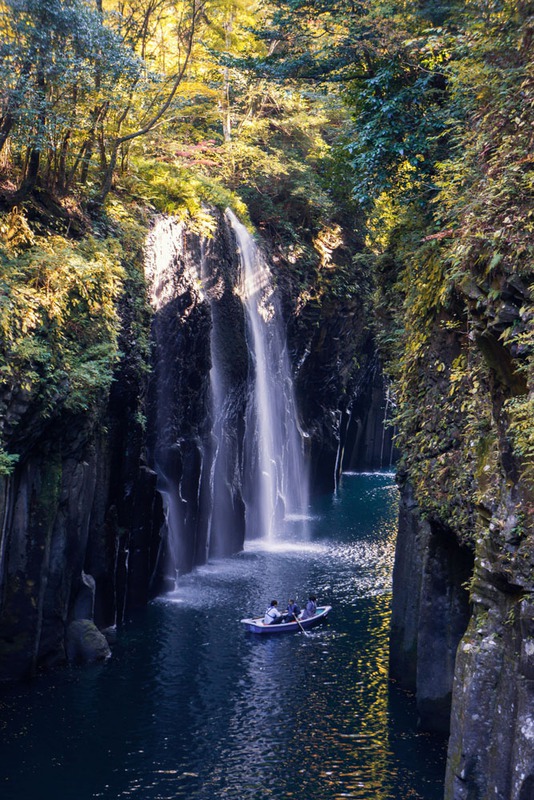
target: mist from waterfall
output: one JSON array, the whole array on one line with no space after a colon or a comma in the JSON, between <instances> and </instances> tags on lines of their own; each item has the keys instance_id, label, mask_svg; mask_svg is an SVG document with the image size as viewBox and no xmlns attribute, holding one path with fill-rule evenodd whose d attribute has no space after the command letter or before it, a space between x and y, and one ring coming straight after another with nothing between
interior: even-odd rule
<instances>
[{"instance_id":1,"label":"mist from waterfall","mask_svg":"<svg viewBox=\"0 0 534 800\"><path fill-rule=\"evenodd\" d=\"M303 438L298 426L297 413L283 324L269 267L260 249L246 228L228 209L226 215L235 234L241 269L240 294L245 307L247 320L247 335L252 372L247 406L244 457L244 494L247 516L246 525L248 537L274 537L282 520L292 517L305 521L308 504L308 480L303 450Z\"/></svg>"},{"instance_id":2,"label":"mist from waterfall","mask_svg":"<svg viewBox=\"0 0 534 800\"><path fill-rule=\"evenodd\" d=\"M206 562L211 557L223 557L241 550L245 538L274 537L284 519L305 520L308 506L307 479L283 325L269 268L252 236L229 210L211 239L188 233L184 223L166 218L158 220L147 242L146 273L150 302L154 312L152 327L153 365L148 393L147 420L147 452L149 465L157 474L157 486L162 499L165 521L161 533L161 558L158 568L168 578Z\"/></svg>"}]
</instances>

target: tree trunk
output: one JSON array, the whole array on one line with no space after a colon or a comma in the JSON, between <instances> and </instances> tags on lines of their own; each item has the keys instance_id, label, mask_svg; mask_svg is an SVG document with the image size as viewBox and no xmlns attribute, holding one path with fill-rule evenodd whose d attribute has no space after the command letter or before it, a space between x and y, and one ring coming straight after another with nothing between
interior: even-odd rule
<instances>
[{"instance_id":1,"label":"tree trunk","mask_svg":"<svg viewBox=\"0 0 534 800\"><path fill-rule=\"evenodd\" d=\"M101 183L100 191L94 200L93 205L98 206L102 206L108 194L112 187L114 174L117 162L119 148L120 144L115 142L112 147L108 162Z\"/></svg>"},{"instance_id":2,"label":"tree trunk","mask_svg":"<svg viewBox=\"0 0 534 800\"><path fill-rule=\"evenodd\" d=\"M29 154L25 176L18 190L9 198L10 205L14 206L28 198L32 193L36 185L39 174L40 161L41 157L41 153L40 149L36 147L31 150Z\"/></svg>"}]
</instances>

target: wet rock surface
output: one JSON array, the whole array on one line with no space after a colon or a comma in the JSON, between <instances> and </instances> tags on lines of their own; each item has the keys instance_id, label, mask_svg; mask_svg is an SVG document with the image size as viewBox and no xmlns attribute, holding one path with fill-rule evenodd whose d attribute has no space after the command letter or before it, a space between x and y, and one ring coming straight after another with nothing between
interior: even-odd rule
<instances>
[{"instance_id":1,"label":"wet rock surface","mask_svg":"<svg viewBox=\"0 0 534 800\"><path fill-rule=\"evenodd\" d=\"M0 398L4 412L2 423L9 452L19 453L19 460L11 476L0 478L0 681L32 675L38 668L67 662L66 631L73 621L88 620L100 630L120 625L128 613L174 583L175 570L186 570L206 560L209 525L212 553L220 557L241 549L245 533L245 501L243 493L243 431L250 361L242 302L237 295L238 271L236 244L221 214L215 214L215 233L209 239L182 229L173 253L173 279L156 286L157 302L151 313L139 309L139 286L129 287L120 301L122 324L119 345L121 355L109 393L88 409L68 412L62 400L44 413L38 393L12 390ZM289 337L289 349L297 386L297 400L312 466L314 486L332 489L343 465L353 468L379 466L375 456L383 447L381 394L382 380L365 327L360 299L347 295L341 314L333 301L307 303L301 313L284 293L292 287L279 280ZM210 348L215 348L225 397L226 433L224 449L212 434L214 412L209 402L211 359ZM183 527L181 551L170 552L164 506L166 490ZM225 476L210 484L210 469L215 453L224 453ZM209 492L233 536L218 534L219 516L210 518ZM145 364L148 336L152 322L152 365ZM172 488L162 485L161 473L172 471ZM356 354L361 353L361 365L354 369Z\"/></svg>"}]
</instances>

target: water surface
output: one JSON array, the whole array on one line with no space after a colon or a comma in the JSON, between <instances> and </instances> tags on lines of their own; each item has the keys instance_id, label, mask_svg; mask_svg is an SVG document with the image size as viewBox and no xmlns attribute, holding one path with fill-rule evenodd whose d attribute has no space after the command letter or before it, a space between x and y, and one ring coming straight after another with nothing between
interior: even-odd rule
<instances>
[{"instance_id":1,"label":"water surface","mask_svg":"<svg viewBox=\"0 0 534 800\"><path fill-rule=\"evenodd\" d=\"M0 797L4 800L117 800L121 798L211 800L324 800L441 800L445 753L443 741L417 731L413 701L390 684L387 673L391 575L396 524L396 488L391 474L344 475L338 495L315 501L304 538L301 519L287 522L277 540L249 542L244 553L209 565L181 579L177 590L139 613L122 628L110 662L102 666L64 669L3 693L0 710ZM311 590L334 608L327 623L307 633L260 637L242 631L239 618L261 613L274 596L283 604L295 593L302 602Z\"/></svg>"}]
</instances>

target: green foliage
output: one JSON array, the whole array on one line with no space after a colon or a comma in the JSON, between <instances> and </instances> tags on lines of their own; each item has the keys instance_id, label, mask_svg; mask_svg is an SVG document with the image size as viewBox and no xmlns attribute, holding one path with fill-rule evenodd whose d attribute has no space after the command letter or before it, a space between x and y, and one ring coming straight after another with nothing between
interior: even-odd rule
<instances>
[{"instance_id":1,"label":"green foliage","mask_svg":"<svg viewBox=\"0 0 534 800\"><path fill-rule=\"evenodd\" d=\"M464 8L452 6L439 17L439 29L427 6L413 17L403 10L395 34L387 33L385 4L366 4L366 11L382 9L382 27L377 27L367 62L358 63L357 75L345 84L345 97L355 114L347 149L353 154L355 192L367 210L367 245L375 254L371 267L374 278L377 339L394 383L397 406L397 443L403 454L400 472L411 480L423 512L452 527L469 541L475 540L475 508L497 509L500 499L500 486L505 470L502 459L503 442L511 440L522 492L532 486L532 440L534 424L531 401L533 374L532 349L532 295L527 288L532 279L533 232L532 151L532 30L525 11L512 4L498 2ZM379 39L392 45L380 52ZM502 401L507 414L499 413Z\"/></svg>"},{"instance_id":2,"label":"green foliage","mask_svg":"<svg viewBox=\"0 0 534 800\"><path fill-rule=\"evenodd\" d=\"M228 189L217 179L177 164L162 161L137 158L132 161L128 174L124 176L123 187L130 193L153 205L158 211L186 218L193 229L208 235L212 232L213 219L205 209L207 205L222 209L232 206L242 218L247 219L247 209L237 195Z\"/></svg>"},{"instance_id":3,"label":"green foliage","mask_svg":"<svg viewBox=\"0 0 534 800\"><path fill-rule=\"evenodd\" d=\"M134 84L146 84L150 77L143 73L141 61L111 28L103 23L103 18L96 6L82 0L10 0L0 6L0 81L3 99L0 118L0 150L9 138L14 169L28 170L23 158L28 147L33 153L44 183L62 192L71 185L74 172L85 167L92 158L98 127L102 134L105 119L119 109Z\"/></svg>"},{"instance_id":4,"label":"green foliage","mask_svg":"<svg viewBox=\"0 0 534 800\"><path fill-rule=\"evenodd\" d=\"M406 186L405 195L420 203L427 201L433 190L432 177L434 160L445 152L451 108L447 106L445 69L451 56L450 33L445 29L432 27L436 14L422 3L414 14L409 7L373 0L348 5L332 0L318 4L307 0L279 1L275 6L271 25L266 34L273 44L267 56L260 60L259 69L273 79L322 82L330 92L339 92L349 110L353 122L344 128L345 167L351 170L352 194L362 208L370 209L378 193L396 188L399 174L411 169L411 180Z\"/></svg>"},{"instance_id":5,"label":"green foliage","mask_svg":"<svg viewBox=\"0 0 534 800\"><path fill-rule=\"evenodd\" d=\"M57 236L35 237L29 246L14 249L4 246L0 248L0 335L2 344L0 366L3 387L2 402L4 415L13 417L11 427L18 419L12 405L37 406L43 416L55 416L64 408L74 411L87 411L98 406L106 399L117 357L118 319L116 301L121 290L124 273L120 265L116 243L88 238L75 244Z\"/></svg>"},{"instance_id":6,"label":"green foliage","mask_svg":"<svg viewBox=\"0 0 534 800\"><path fill-rule=\"evenodd\" d=\"M10 475L13 471L19 459L19 456L15 454L13 455L6 452L2 449L0 449L0 476L5 476Z\"/></svg>"},{"instance_id":7,"label":"green foliage","mask_svg":"<svg viewBox=\"0 0 534 800\"><path fill-rule=\"evenodd\" d=\"M530 484L534 486L534 397L530 396L523 398L513 398L507 401L506 408L511 417L510 426L510 432L512 436L516 452L524 461L528 479Z\"/></svg>"}]
</instances>

